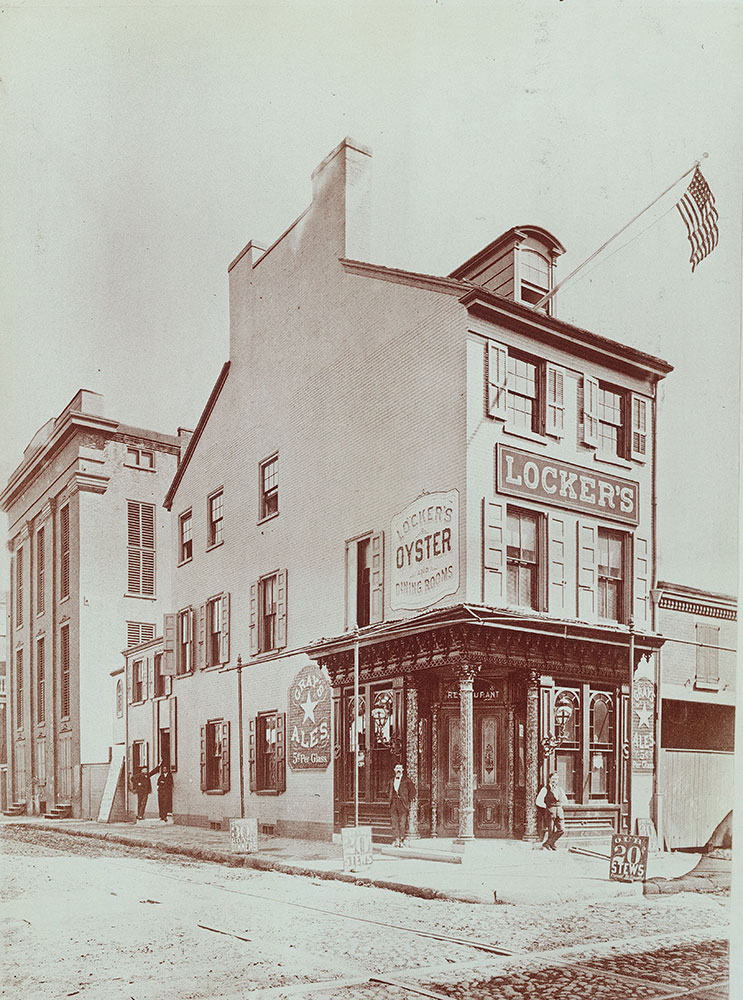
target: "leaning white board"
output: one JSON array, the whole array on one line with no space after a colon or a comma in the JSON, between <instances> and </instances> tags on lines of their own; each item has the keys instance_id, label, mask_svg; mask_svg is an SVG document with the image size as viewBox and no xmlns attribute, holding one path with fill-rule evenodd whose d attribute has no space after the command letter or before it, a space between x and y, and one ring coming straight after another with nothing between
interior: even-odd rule
<instances>
[{"instance_id":1,"label":"leaning white board","mask_svg":"<svg viewBox=\"0 0 743 1000\"><path fill-rule=\"evenodd\" d=\"M113 745L111 760L97 820L99 822L106 823L110 822L110 817L119 780L124 766L125 754L125 747L121 744Z\"/></svg>"}]
</instances>

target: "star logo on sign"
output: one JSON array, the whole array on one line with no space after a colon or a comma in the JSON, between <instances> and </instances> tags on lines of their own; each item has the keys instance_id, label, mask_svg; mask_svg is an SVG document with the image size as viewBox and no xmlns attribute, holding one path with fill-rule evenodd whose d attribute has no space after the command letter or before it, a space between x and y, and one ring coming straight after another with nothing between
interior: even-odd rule
<instances>
[{"instance_id":1,"label":"star logo on sign","mask_svg":"<svg viewBox=\"0 0 743 1000\"><path fill-rule=\"evenodd\" d=\"M304 703L299 703L304 712L304 718L303 723L310 721L314 726L315 722L315 707L317 704L319 699L311 700L310 692L308 692Z\"/></svg>"},{"instance_id":2,"label":"star logo on sign","mask_svg":"<svg viewBox=\"0 0 743 1000\"><path fill-rule=\"evenodd\" d=\"M651 724L650 719L651 710L646 708L644 709L637 709L638 723L639 726L646 726L649 728Z\"/></svg>"}]
</instances>

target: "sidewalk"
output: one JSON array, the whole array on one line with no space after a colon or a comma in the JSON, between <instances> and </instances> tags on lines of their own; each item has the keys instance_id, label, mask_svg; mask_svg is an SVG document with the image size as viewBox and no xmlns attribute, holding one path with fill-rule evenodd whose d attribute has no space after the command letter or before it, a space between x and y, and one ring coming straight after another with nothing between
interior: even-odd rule
<instances>
[{"instance_id":1,"label":"sidewalk","mask_svg":"<svg viewBox=\"0 0 743 1000\"><path fill-rule=\"evenodd\" d=\"M691 890L710 891L710 879L695 875L685 879L701 858L695 854L660 854L648 859L648 882L625 883L608 881L608 859L571 853L566 847L553 853L519 841L479 841L469 844L461 860L454 853L451 840L415 840L408 851L375 844L372 868L360 873L344 872L341 844L260 835L258 853L247 855L231 852L229 832L145 820L138 823L99 824L93 821L61 820L51 821L29 817L15 817L0 824L22 825L69 835L95 838L121 844L146 846L200 860L376 886L427 898L442 898L473 903L541 903L637 896L647 892ZM450 863L425 857L426 853L436 851Z\"/></svg>"}]
</instances>

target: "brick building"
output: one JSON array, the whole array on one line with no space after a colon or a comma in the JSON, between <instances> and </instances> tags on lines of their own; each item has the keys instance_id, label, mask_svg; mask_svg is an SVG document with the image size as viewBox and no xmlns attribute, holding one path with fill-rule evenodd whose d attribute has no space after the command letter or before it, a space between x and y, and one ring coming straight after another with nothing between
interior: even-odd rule
<instances>
[{"instance_id":1,"label":"brick building","mask_svg":"<svg viewBox=\"0 0 743 1000\"><path fill-rule=\"evenodd\" d=\"M8 543L11 556L11 580L8 646L8 696L10 719L10 770L15 811L42 812L53 809L85 817L96 816L107 772L111 739L107 707L110 702L110 671L121 663L121 649L154 634L164 611L170 606L170 574L167 514L162 510L162 498L175 473L183 438L131 427L104 416L102 396L81 389L58 416L49 420L35 435L0 496L0 507L8 516Z\"/></svg>"},{"instance_id":2,"label":"brick building","mask_svg":"<svg viewBox=\"0 0 743 1000\"><path fill-rule=\"evenodd\" d=\"M735 598L681 585L660 581L652 593L656 609L656 627L666 639L661 656L661 695L658 786L662 801L659 819L659 834L670 849L703 847L715 829L733 807L734 752L737 654L737 603Z\"/></svg>"},{"instance_id":3,"label":"brick building","mask_svg":"<svg viewBox=\"0 0 743 1000\"><path fill-rule=\"evenodd\" d=\"M653 758L647 756L648 736L633 731L629 686L636 671L652 679L661 638L652 631L650 589L654 572L655 426L658 381L672 370L666 362L559 320L540 300L552 287L561 243L537 225L513 228L447 276L419 274L368 263L371 153L346 139L313 171L310 207L267 250L251 242L230 265L230 353L166 498L174 534L173 602L161 639L127 653L127 733L131 759L159 759L164 735L177 768L174 795L175 820L215 826L244 813L279 833L327 836L355 814L357 772L361 816L382 837L388 831L387 784L395 759L403 758L420 791L411 822L415 832L446 836L536 836L535 796L540 779L556 767L569 793L568 827L577 834L626 828L633 817L652 817L656 806ZM354 694L354 662L359 668L359 695Z\"/></svg>"}]
</instances>

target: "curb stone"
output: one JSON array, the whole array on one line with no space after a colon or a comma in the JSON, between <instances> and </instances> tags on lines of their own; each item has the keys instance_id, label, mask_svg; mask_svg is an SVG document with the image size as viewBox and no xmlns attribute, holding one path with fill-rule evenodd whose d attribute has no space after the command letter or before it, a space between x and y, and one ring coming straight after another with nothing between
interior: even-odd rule
<instances>
[{"instance_id":1,"label":"curb stone","mask_svg":"<svg viewBox=\"0 0 743 1000\"><path fill-rule=\"evenodd\" d=\"M101 840L126 846L154 849L168 854L182 856L232 867L242 867L265 871L274 871L284 874L355 884L364 887L381 888L424 899L442 900L486 905L486 901L473 895L448 893L434 889L380 879L374 879L345 872L311 868L289 864L257 855L237 855L194 846L175 845L159 841L147 841L105 831L98 832L68 829L50 824L33 824L32 829L58 833L71 837L77 837L93 840Z\"/></svg>"}]
</instances>

